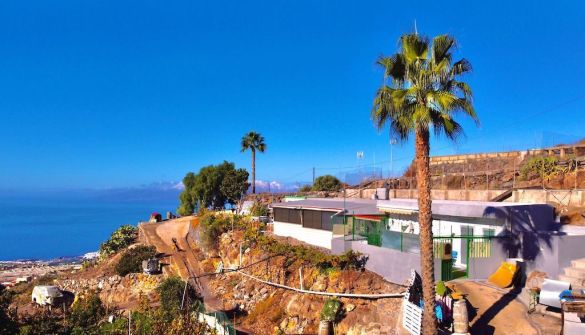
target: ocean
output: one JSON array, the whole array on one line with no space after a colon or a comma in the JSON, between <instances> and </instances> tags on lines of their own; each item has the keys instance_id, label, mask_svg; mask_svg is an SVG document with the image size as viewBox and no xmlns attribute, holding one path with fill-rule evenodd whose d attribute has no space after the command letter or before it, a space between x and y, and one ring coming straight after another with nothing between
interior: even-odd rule
<instances>
[{"instance_id":1,"label":"ocean","mask_svg":"<svg viewBox=\"0 0 585 335\"><path fill-rule=\"evenodd\" d=\"M157 212L164 216L168 210L175 213L178 204L176 200L167 199L159 200L110 201L104 200L55 198L57 199L0 199L0 261L24 259L32 259L45 260L69 256L79 256L88 252L97 251L101 242L107 239L111 233L118 227L125 224L137 225L138 221L146 221L152 212Z\"/></svg>"}]
</instances>

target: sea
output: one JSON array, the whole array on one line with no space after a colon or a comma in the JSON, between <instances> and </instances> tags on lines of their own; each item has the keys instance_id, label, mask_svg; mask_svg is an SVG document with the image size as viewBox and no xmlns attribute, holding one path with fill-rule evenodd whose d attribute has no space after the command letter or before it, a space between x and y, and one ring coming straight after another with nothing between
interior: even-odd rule
<instances>
[{"instance_id":1,"label":"sea","mask_svg":"<svg viewBox=\"0 0 585 335\"><path fill-rule=\"evenodd\" d=\"M124 224L136 225L141 221L146 221L152 212L158 212L164 217L167 210L175 213L178 203L177 198L161 199L136 199L128 201L120 201L116 199L95 199L84 197L52 197L35 198L20 197L16 199L0 198L0 261L25 260L50 260L63 257L74 257L98 250L101 242L105 241L116 228Z\"/></svg>"}]
</instances>

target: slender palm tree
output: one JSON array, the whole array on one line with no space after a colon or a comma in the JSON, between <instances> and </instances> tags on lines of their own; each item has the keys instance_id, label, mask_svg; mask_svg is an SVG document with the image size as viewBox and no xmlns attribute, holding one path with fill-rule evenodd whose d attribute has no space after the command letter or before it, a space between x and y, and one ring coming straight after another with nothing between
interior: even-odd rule
<instances>
[{"instance_id":1,"label":"slender palm tree","mask_svg":"<svg viewBox=\"0 0 585 335\"><path fill-rule=\"evenodd\" d=\"M261 152L259 153L264 153L266 149L265 141L263 136L257 132L251 131L243 136L241 142L241 151L243 152L247 150L251 150L252 154L252 193L256 194L255 193L256 169L255 163L256 155L256 151Z\"/></svg>"},{"instance_id":2,"label":"slender palm tree","mask_svg":"<svg viewBox=\"0 0 585 335\"><path fill-rule=\"evenodd\" d=\"M434 38L431 44L428 38L414 34L407 34L401 37L399 52L389 57L381 56L376 63L384 69L384 82L377 92L374 101L371 115L374 123L380 131L387 123L393 132L404 142L413 133L415 138L415 161L418 196L421 254L421 274L423 286L424 309L423 314L423 335L434 335L438 332L434 310L435 300L433 246L431 200L431 184L429 166L430 136L432 130L436 136L443 134L452 141L462 134L462 126L453 117L459 113L469 116L479 125L472 103L472 93L468 84L460 80L460 76L472 70L470 63L464 59L452 63L452 53L456 45L454 37L441 35Z\"/></svg>"}]
</instances>

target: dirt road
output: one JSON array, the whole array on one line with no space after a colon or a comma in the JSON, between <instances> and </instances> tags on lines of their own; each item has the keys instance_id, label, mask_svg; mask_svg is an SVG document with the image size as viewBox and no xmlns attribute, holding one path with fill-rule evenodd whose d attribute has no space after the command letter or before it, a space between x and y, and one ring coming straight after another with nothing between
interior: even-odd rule
<instances>
[{"instance_id":1,"label":"dirt road","mask_svg":"<svg viewBox=\"0 0 585 335\"><path fill-rule=\"evenodd\" d=\"M539 333L528 320L527 311L526 307L521 303L515 299L516 295L512 293L506 293L500 290L479 283L468 281L455 282L457 289L465 294L470 305L468 309L470 313L469 317L471 325L470 333L475 334L500 335L511 334L536 335Z\"/></svg>"},{"instance_id":2,"label":"dirt road","mask_svg":"<svg viewBox=\"0 0 585 335\"><path fill-rule=\"evenodd\" d=\"M169 266L165 266L163 271L169 275L178 275L184 280L188 280L199 292L203 297L207 310L222 310L222 304L207 288L207 278L203 277L198 279L196 277L203 273L198 261L196 254L187 241L187 236L191 222L197 223L197 217L190 216L166 221L159 223L146 223L141 225L142 232L141 236L145 243L155 246L157 251L166 255L163 262L169 264ZM176 239L176 244L172 240Z\"/></svg>"}]
</instances>

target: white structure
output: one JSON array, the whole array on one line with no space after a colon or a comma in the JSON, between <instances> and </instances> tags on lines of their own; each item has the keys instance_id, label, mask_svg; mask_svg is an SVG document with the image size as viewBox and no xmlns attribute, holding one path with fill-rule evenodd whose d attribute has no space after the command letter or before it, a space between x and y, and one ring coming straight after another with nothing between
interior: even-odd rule
<instances>
[{"instance_id":1,"label":"white structure","mask_svg":"<svg viewBox=\"0 0 585 335\"><path fill-rule=\"evenodd\" d=\"M31 298L32 302L44 306L49 305L54 305L64 296L60 290L57 286L49 286L43 285L41 286L35 286L32 292Z\"/></svg>"},{"instance_id":2,"label":"white structure","mask_svg":"<svg viewBox=\"0 0 585 335\"><path fill-rule=\"evenodd\" d=\"M322 198L313 198L311 199L273 204L272 206L274 213L274 234L280 236L291 237L315 246L331 249L331 242L334 234L333 229L333 224L337 219L341 224L344 214L376 214L377 212L375 200L358 199Z\"/></svg>"}]
</instances>

